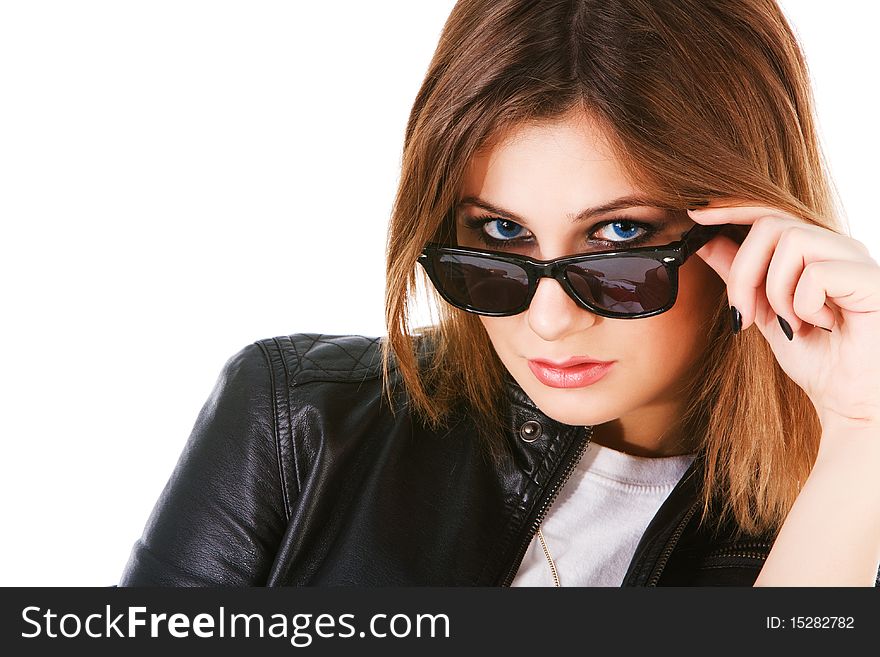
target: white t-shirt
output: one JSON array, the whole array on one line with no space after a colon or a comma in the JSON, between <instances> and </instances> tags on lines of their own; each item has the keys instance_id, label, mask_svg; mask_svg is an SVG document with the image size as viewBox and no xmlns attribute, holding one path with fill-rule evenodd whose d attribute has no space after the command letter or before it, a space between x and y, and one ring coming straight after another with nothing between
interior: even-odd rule
<instances>
[{"instance_id":1,"label":"white t-shirt","mask_svg":"<svg viewBox=\"0 0 880 657\"><path fill-rule=\"evenodd\" d=\"M592 442L544 518L541 527L549 552L555 563L561 586L620 586L639 541L651 520L694 459L696 454L651 458L631 455ZM511 586L554 586L553 575L536 532L527 550Z\"/></svg>"}]
</instances>

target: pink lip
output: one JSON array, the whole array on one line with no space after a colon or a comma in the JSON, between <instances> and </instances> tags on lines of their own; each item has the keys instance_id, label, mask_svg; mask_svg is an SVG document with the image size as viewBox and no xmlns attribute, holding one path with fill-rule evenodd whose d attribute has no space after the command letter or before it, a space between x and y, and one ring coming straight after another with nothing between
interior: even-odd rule
<instances>
[{"instance_id":1,"label":"pink lip","mask_svg":"<svg viewBox=\"0 0 880 657\"><path fill-rule=\"evenodd\" d=\"M571 357L565 361L557 362L545 359L531 359L530 362L540 363L541 364L558 369L570 367L577 365L589 363L606 365L615 361L601 361L587 357Z\"/></svg>"},{"instance_id":2,"label":"pink lip","mask_svg":"<svg viewBox=\"0 0 880 657\"><path fill-rule=\"evenodd\" d=\"M581 358L572 358L565 362L566 366L562 367L545 361L535 360L529 360L528 365L535 376L545 385L556 388L576 388L588 386L598 381L606 375L616 361L597 361ZM574 363L572 366L567 363Z\"/></svg>"}]
</instances>

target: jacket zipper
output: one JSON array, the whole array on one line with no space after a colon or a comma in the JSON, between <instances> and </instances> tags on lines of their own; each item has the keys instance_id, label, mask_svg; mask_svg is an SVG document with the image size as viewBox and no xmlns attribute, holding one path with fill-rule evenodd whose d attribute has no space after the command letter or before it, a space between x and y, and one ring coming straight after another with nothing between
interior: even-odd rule
<instances>
[{"instance_id":1,"label":"jacket zipper","mask_svg":"<svg viewBox=\"0 0 880 657\"><path fill-rule=\"evenodd\" d=\"M579 447L575 456L569 463L562 477L552 489L550 495L545 500L531 525L528 534L517 551L517 557L514 561L501 586L510 586L520 565L528 546L549 509L561 489L565 484L582 458L591 441L594 427L588 426L586 436Z\"/></svg>"},{"instance_id":2,"label":"jacket zipper","mask_svg":"<svg viewBox=\"0 0 880 657\"><path fill-rule=\"evenodd\" d=\"M749 558L764 561L768 555L766 550L772 546L772 542L760 541L741 544L736 548L720 549L709 553L703 558L706 560L718 558ZM700 505L699 500L694 503L680 522L668 542L646 586L656 586L668 560L678 541L685 527Z\"/></svg>"},{"instance_id":3,"label":"jacket zipper","mask_svg":"<svg viewBox=\"0 0 880 657\"><path fill-rule=\"evenodd\" d=\"M646 586L656 586L668 560L686 526L700 505L700 501L696 500L691 506L676 528L668 541L660 558Z\"/></svg>"},{"instance_id":4,"label":"jacket zipper","mask_svg":"<svg viewBox=\"0 0 880 657\"><path fill-rule=\"evenodd\" d=\"M734 552L726 553L722 553L714 554L706 558L737 558L735 557L749 558L759 560L766 560L767 554L760 552Z\"/></svg>"},{"instance_id":5,"label":"jacket zipper","mask_svg":"<svg viewBox=\"0 0 880 657\"><path fill-rule=\"evenodd\" d=\"M738 557L749 558L760 560L766 560L768 553L768 548L772 548L772 543L766 542L753 542L751 543L744 543L739 545L735 548L721 549L711 552L705 556L705 559L726 558L734 558Z\"/></svg>"}]
</instances>

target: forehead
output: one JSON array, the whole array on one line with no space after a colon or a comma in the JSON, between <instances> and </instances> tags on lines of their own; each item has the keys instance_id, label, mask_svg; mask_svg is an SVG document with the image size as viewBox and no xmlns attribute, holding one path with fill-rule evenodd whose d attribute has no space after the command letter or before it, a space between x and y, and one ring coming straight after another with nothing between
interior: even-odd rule
<instances>
[{"instance_id":1,"label":"forehead","mask_svg":"<svg viewBox=\"0 0 880 657\"><path fill-rule=\"evenodd\" d=\"M634 219L671 220L666 226L671 232L693 224L685 211L649 190L640 189L628 175L623 162L615 154L604 131L593 121L571 115L558 120L520 125L486 144L470 161L458 197L457 208L476 207L507 217L541 233L562 226L575 232L582 229L582 223L608 216L619 209Z\"/></svg>"},{"instance_id":2,"label":"forehead","mask_svg":"<svg viewBox=\"0 0 880 657\"><path fill-rule=\"evenodd\" d=\"M554 205L577 207L600 204L610 198L638 193L627 177L623 164L614 154L602 129L594 122L581 115L570 115L556 120L520 124L488 142L471 158L466 169L461 197L476 196L505 199L508 204L516 204L524 211L534 202L544 205L550 200Z\"/></svg>"}]
</instances>

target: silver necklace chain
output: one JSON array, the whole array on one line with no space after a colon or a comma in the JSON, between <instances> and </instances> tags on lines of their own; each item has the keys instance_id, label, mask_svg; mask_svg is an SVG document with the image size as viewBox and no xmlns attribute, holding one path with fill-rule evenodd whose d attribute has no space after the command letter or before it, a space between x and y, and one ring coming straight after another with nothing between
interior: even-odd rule
<instances>
[{"instance_id":1,"label":"silver necklace chain","mask_svg":"<svg viewBox=\"0 0 880 657\"><path fill-rule=\"evenodd\" d=\"M541 528L539 525L537 532L537 535L540 541L543 551L548 562L553 579L555 587L561 587L559 575L555 562L551 555ZM591 437L588 437L587 444L584 449L586 451L592 441Z\"/></svg>"}]
</instances>

